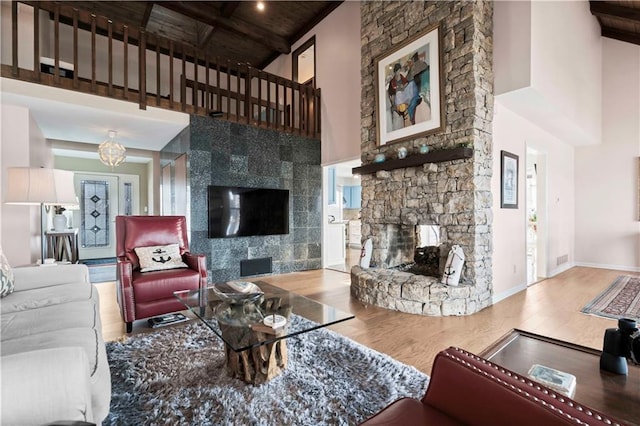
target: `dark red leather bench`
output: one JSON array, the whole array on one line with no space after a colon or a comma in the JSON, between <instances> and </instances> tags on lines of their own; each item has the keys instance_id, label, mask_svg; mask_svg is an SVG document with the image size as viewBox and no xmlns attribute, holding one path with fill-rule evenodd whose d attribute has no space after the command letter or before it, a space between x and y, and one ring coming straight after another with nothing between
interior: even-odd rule
<instances>
[{"instance_id":1,"label":"dark red leather bench","mask_svg":"<svg viewBox=\"0 0 640 426\"><path fill-rule=\"evenodd\" d=\"M430 382L423 399L404 398L397 400L363 423L365 425L481 425L504 426L546 425L620 425L623 424L606 415L589 408L524 377L459 348L452 347L439 353L434 362Z\"/></svg>"}]
</instances>

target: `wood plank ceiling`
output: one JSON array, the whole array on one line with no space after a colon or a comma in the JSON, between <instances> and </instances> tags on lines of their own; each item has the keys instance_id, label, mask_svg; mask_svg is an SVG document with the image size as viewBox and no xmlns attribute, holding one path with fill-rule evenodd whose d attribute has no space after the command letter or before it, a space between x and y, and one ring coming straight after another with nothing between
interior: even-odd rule
<instances>
[{"instance_id":1,"label":"wood plank ceiling","mask_svg":"<svg viewBox=\"0 0 640 426\"><path fill-rule=\"evenodd\" d=\"M314 26L340 5L343 1L264 1L264 11L257 10L257 1L72 1L67 3L77 8L87 10L115 21L142 28L149 32L163 36L178 42L197 47L212 56L231 60L238 63L248 63L254 67L262 69L280 55L290 53L292 45L302 37Z\"/></svg>"},{"instance_id":2,"label":"wood plank ceiling","mask_svg":"<svg viewBox=\"0 0 640 426\"><path fill-rule=\"evenodd\" d=\"M590 9L592 14L597 17L601 27L601 36L640 45L640 1L619 0L617 1L590 1Z\"/></svg>"}]
</instances>

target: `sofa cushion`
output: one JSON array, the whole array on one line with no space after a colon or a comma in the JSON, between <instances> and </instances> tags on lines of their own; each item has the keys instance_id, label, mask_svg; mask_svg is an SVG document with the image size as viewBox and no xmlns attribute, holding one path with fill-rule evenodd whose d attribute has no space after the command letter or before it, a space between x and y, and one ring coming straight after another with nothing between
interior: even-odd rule
<instances>
[{"instance_id":1,"label":"sofa cushion","mask_svg":"<svg viewBox=\"0 0 640 426\"><path fill-rule=\"evenodd\" d=\"M53 305L85 300L90 300L95 291L93 286L86 282L71 282L71 283L33 289L28 291L16 291L9 296L3 298L0 307L1 314L39 308Z\"/></svg>"},{"instance_id":2,"label":"sofa cushion","mask_svg":"<svg viewBox=\"0 0 640 426\"><path fill-rule=\"evenodd\" d=\"M97 303L97 291L91 299L77 302L47 306L40 308L1 314L1 333L3 342L12 339L40 333L49 332L55 330L80 327L97 329L100 325L98 308Z\"/></svg>"},{"instance_id":3,"label":"sofa cushion","mask_svg":"<svg viewBox=\"0 0 640 426\"><path fill-rule=\"evenodd\" d=\"M1 246L0 249L0 298L4 298L6 296L10 294L14 291L14 275L12 270L6 258L3 253Z\"/></svg>"},{"instance_id":4,"label":"sofa cushion","mask_svg":"<svg viewBox=\"0 0 640 426\"><path fill-rule=\"evenodd\" d=\"M139 259L140 265L140 272L147 272L189 267L182 260L179 245L176 243L173 244L158 246L138 247L134 249Z\"/></svg>"},{"instance_id":5,"label":"sofa cushion","mask_svg":"<svg viewBox=\"0 0 640 426\"><path fill-rule=\"evenodd\" d=\"M2 357L2 398L1 423L6 425L49 424L54 420L66 420L70 425L72 421L97 421L93 414L92 400L88 374L89 365L85 351L78 347L60 348L25 352Z\"/></svg>"},{"instance_id":6,"label":"sofa cushion","mask_svg":"<svg viewBox=\"0 0 640 426\"><path fill-rule=\"evenodd\" d=\"M92 376L96 371L97 367L99 346L102 342L97 330L90 328L69 328L40 333L2 341L1 352L2 356L11 355L24 352L46 349L69 347L80 347L85 350L89 363L89 372Z\"/></svg>"},{"instance_id":7,"label":"sofa cushion","mask_svg":"<svg viewBox=\"0 0 640 426\"><path fill-rule=\"evenodd\" d=\"M81 264L71 264L63 265L53 264L53 266L48 266L22 267L14 268L13 271L15 278L15 291L26 291L38 288L48 287L77 282L90 283L88 266Z\"/></svg>"}]
</instances>

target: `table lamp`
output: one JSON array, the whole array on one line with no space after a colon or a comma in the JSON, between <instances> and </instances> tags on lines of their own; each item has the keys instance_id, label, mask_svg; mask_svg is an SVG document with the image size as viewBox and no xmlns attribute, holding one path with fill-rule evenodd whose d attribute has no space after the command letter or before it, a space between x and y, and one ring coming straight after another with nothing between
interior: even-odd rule
<instances>
[{"instance_id":1,"label":"table lamp","mask_svg":"<svg viewBox=\"0 0 640 426\"><path fill-rule=\"evenodd\" d=\"M44 264L45 254L45 243L44 234L45 226L43 222L45 217L45 205L78 204L74 188L74 173L70 171L44 168L16 167L9 167L7 177L7 191L4 203L20 205L40 205L41 264Z\"/></svg>"}]
</instances>

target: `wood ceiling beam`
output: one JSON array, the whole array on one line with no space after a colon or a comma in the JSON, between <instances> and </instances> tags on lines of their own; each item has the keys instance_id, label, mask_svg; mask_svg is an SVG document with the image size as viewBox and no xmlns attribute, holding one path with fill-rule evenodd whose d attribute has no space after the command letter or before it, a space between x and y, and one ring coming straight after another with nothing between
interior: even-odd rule
<instances>
[{"instance_id":1,"label":"wood ceiling beam","mask_svg":"<svg viewBox=\"0 0 640 426\"><path fill-rule=\"evenodd\" d=\"M598 17L606 17L616 19L620 19L631 22L640 23L640 9L632 8L604 2L600 1L592 1L590 3L590 10L592 14Z\"/></svg>"},{"instance_id":2,"label":"wood ceiling beam","mask_svg":"<svg viewBox=\"0 0 640 426\"><path fill-rule=\"evenodd\" d=\"M204 50L211 39L215 31L215 27L208 27L206 33L202 39L198 44L198 48Z\"/></svg>"},{"instance_id":3,"label":"wood ceiling beam","mask_svg":"<svg viewBox=\"0 0 640 426\"><path fill-rule=\"evenodd\" d=\"M180 2L165 1L156 4L188 17L209 25L222 28L253 40L281 53L287 54L291 52L291 44L283 37L258 27L253 24L234 18L225 18L215 9L203 2Z\"/></svg>"},{"instance_id":4,"label":"wood ceiling beam","mask_svg":"<svg viewBox=\"0 0 640 426\"><path fill-rule=\"evenodd\" d=\"M222 6L221 9L221 16L224 18L230 18L233 14L240 4L240 1L225 1Z\"/></svg>"},{"instance_id":5,"label":"wood ceiling beam","mask_svg":"<svg viewBox=\"0 0 640 426\"><path fill-rule=\"evenodd\" d=\"M240 1L224 1L221 10L221 16L224 18L230 18L240 4ZM205 49L207 45L218 28L219 27L208 26L209 29L206 34L202 39L199 44L199 49Z\"/></svg>"},{"instance_id":6,"label":"wood ceiling beam","mask_svg":"<svg viewBox=\"0 0 640 426\"><path fill-rule=\"evenodd\" d=\"M153 2L149 2L146 6L142 21L140 25L141 27L146 29L147 26L151 15L154 4Z\"/></svg>"},{"instance_id":7,"label":"wood ceiling beam","mask_svg":"<svg viewBox=\"0 0 640 426\"><path fill-rule=\"evenodd\" d=\"M602 27L601 31L601 35L604 37L610 38L630 43L640 45L640 36L639 34L627 31L615 29L608 27Z\"/></svg>"}]
</instances>

